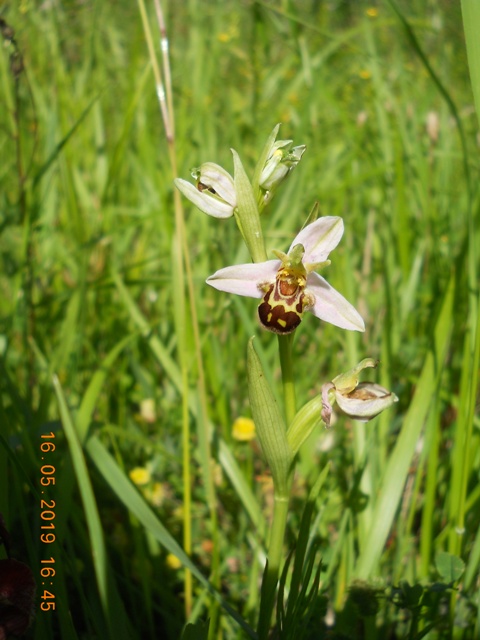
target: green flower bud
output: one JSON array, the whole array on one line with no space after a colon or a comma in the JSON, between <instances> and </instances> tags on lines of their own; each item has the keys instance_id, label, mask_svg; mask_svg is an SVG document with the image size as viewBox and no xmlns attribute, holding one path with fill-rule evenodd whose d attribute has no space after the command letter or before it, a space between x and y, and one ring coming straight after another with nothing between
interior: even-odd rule
<instances>
[{"instance_id":1,"label":"green flower bud","mask_svg":"<svg viewBox=\"0 0 480 640\"><path fill-rule=\"evenodd\" d=\"M306 149L305 145L295 146L290 151L289 147L293 144L291 140L279 140L273 144L270 154L266 162L260 177L260 187L266 191L269 191L276 187L299 162Z\"/></svg>"}]
</instances>

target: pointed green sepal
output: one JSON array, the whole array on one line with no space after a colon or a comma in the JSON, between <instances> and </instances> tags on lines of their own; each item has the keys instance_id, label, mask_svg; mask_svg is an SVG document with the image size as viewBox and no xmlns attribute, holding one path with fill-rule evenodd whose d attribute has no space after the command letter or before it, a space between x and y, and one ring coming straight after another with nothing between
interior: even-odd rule
<instances>
[{"instance_id":1,"label":"pointed green sepal","mask_svg":"<svg viewBox=\"0 0 480 640\"><path fill-rule=\"evenodd\" d=\"M235 212L237 223L254 262L263 262L267 259L262 229L257 205L252 187L239 156L237 152L232 149L234 164L234 182L237 199L237 208Z\"/></svg>"},{"instance_id":2,"label":"pointed green sepal","mask_svg":"<svg viewBox=\"0 0 480 640\"><path fill-rule=\"evenodd\" d=\"M267 140L262 151L258 161L255 169L252 183L255 195L259 200L262 194L260 187L260 178L265 165L270 154L278 133L280 126L279 122L274 128Z\"/></svg>"},{"instance_id":3,"label":"pointed green sepal","mask_svg":"<svg viewBox=\"0 0 480 640\"><path fill-rule=\"evenodd\" d=\"M249 397L252 414L256 427L256 432L262 448L263 453L271 470L274 481L276 493L287 494L288 478L293 458L287 439L285 424L271 389L264 374L260 360L253 345L253 338L248 342L247 359L247 370Z\"/></svg>"},{"instance_id":4,"label":"pointed green sepal","mask_svg":"<svg viewBox=\"0 0 480 640\"><path fill-rule=\"evenodd\" d=\"M359 375L364 369L369 367L376 368L379 362L371 358L366 358L350 370L335 377L332 381L337 391L347 394L350 393L356 389L359 383Z\"/></svg>"}]
</instances>

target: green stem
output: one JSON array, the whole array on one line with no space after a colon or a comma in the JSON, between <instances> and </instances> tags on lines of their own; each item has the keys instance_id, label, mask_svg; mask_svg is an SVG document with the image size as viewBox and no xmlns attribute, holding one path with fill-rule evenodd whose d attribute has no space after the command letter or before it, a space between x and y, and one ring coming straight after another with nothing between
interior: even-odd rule
<instances>
[{"instance_id":1,"label":"green stem","mask_svg":"<svg viewBox=\"0 0 480 640\"><path fill-rule=\"evenodd\" d=\"M267 565L265 569L261 592L261 599L258 629L257 628L259 640L264 640L268 637L273 609L274 609L277 584L283 557L283 546L288 514L289 499L293 478L293 467L288 479L286 488L282 491L275 487L273 519L270 534ZM293 370L293 359L292 355L293 333L286 336L279 336L279 348L283 387L285 412L287 428L291 423L296 413L296 403Z\"/></svg>"},{"instance_id":2,"label":"green stem","mask_svg":"<svg viewBox=\"0 0 480 640\"><path fill-rule=\"evenodd\" d=\"M296 401L293 370L292 346L295 333L278 336L279 348L283 387L285 413L287 430L296 415Z\"/></svg>"},{"instance_id":3,"label":"green stem","mask_svg":"<svg viewBox=\"0 0 480 640\"><path fill-rule=\"evenodd\" d=\"M274 506L274 511L269 544L268 555L268 559L263 578L261 592L261 601L258 627L257 631L259 640L266 640L268 637L272 614L274 607L278 579L283 553L283 543L287 521L289 500L288 495L282 496L275 493ZM291 480L288 487L289 492L291 485Z\"/></svg>"}]
</instances>

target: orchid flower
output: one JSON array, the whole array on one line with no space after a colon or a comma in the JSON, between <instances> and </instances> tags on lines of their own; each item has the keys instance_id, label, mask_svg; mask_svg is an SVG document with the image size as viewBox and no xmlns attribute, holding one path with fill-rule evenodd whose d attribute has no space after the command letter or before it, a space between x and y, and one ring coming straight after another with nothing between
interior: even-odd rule
<instances>
[{"instance_id":1,"label":"orchid flower","mask_svg":"<svg viewBox=\"0 0 480 640\"><path fill-rule=\"evenodd\" d=\"M194 204L203 212L214 217L221 218L227 218L232 216L237 205L236 193L233 179L227 171L217 164L210 162L206 162L197 169L192 169L192 176L196 182L196 186L180 178L174 180L176 187Z\"/></svg>"},{"instance_id":2,"label":"orchid flower","mask_svg":"<svg viewBox=\"0 0 480 640\"><path fill-rule=\"evenodd\" d=\"M367 422L398 401L398 396L374 382L359 382L359 374L363 369L377 366L377 361L367 357L351 370L334 378L332 382L322 385L322 417L327 427L330 426L332 411L332 404L336 403L343 413L358 421Z\"/></svg>"},{"instance_id":3,"label":"orchid flower","mask_svg":"<svg viewBox=\"0 0 480 640\"><path fill-rule=\"evenodd\" d=\"M309 310L318 318L344 329L361 331L365 330L363 319L351 304L314 271L329 264L328 255L338 244L343 234L343 220L339 217L323 217L303 228L293 241L287 254L279 251L273 251L278 259L269 261L231 266L221 269L207 279L207 283L218 290L255 298L264 298L258 309L259 320L266 329L279 334L287 334L293 332L302 320L304 311Z\"/></svg>"}]
</instances>

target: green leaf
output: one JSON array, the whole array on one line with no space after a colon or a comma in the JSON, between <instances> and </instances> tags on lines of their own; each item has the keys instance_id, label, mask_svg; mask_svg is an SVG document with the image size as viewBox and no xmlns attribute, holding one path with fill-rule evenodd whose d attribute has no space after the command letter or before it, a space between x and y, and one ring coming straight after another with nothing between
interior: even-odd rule
<instances>
[{"instance_id":1,"label":"green leaf","mask_svg":"<svg viewBox=\"0 0 480 640\"><path fill-rule=\"evenodd\" d=\"M445 552L438 552L435 557L435 565L440 577L448 583L452 583L458 581L464 572L465 568L465 564L461 558L452 554Z\"/></svg>"},{"instance_id":2,"label":"green leaf","mask_svg":"<svg viewBox=\"0 0 480 640\"><path fill-rule=\"evenodd\" d=\"M292 607L300 591L308 543L311 535L311 521L316 505L317 498L330 470L331 464L327 463L322 471L319 475L310 493L306 504L303 513L298 535L293 573L290 588L289 608Z\"/></svg>"},{"instance_id":3,"label":"green leaf","mask_svg":"<svg viewBox=\"0 0 480 640\"><path fill-rule=\"evenodd\" d=\"M434 330L432 347L426 357L422 372L416 386L415 394L403 422L402 428L387 464L381 483L381 488L374 510L366 545L361 554L356 569L356 578L367 579L372 573L380 557L399 506L412 458L415 454L415 447L428 414L435 393L440 381L454 320L452 309L454 297L454 276L452 275L449 285L445 293L441 310Z\"/></svg>"},{"instance_id":4,"label":"green leaf","mask_svg":"<svg viewBox=\"0 0 480 640\"><path fill-rule=\"evenodd\" d=\"M423 587L419 584L410 585L407 581L403 581L401 585L401 589L404 597L404 605L407 609L412 610L420 605L420 604L424 591Z\"/></svg>"},{"instance_id":5,"label":"green leaf","mask_svg":"<svg viewBox=\"0 0 480 640\"><path fill-rule=\"evenodd\" d=\"M476 0L462 0L461 4L465 35L467 53L470 76L478 120L480 124L480 40L479 36L480 22L480 3Z\"/></svg>"}]
</instances>

